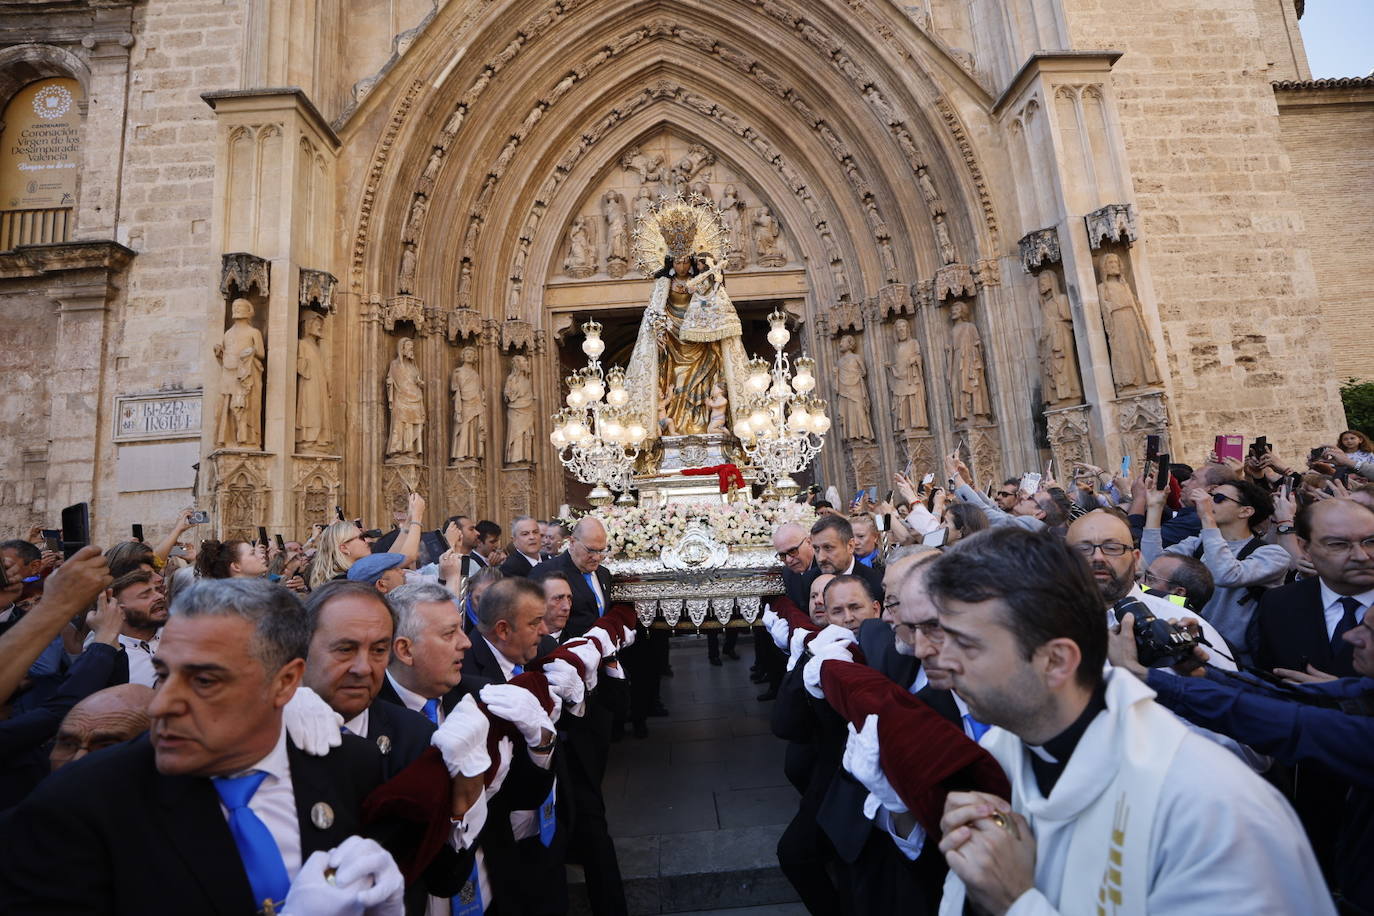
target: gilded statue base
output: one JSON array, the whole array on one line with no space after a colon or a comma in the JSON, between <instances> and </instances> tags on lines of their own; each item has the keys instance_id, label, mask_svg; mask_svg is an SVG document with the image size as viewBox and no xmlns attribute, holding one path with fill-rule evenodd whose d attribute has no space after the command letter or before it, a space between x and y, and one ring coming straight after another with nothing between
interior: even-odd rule
<instances>
[{"instance_id":1,"label":"gilded statue base","mask_svg":"<svg viewBox=\"0 0 1374 916\"><path fill-rule=\"evenodd\" d=\"M733 436L726 433L711 433L699 435L660 436L641 462L642 473L635 473L633 484L639 495L638 502L640 506L687 505L718 505L728 502L730 494L720 494L719 479L714 475L690 476L681 474L683 470L709 467L732 463L739 465L748 486L756 480L752 469L745 467ZM746 485L737 498L747 498L749 490Z\"/></svg>"}]
</instances>

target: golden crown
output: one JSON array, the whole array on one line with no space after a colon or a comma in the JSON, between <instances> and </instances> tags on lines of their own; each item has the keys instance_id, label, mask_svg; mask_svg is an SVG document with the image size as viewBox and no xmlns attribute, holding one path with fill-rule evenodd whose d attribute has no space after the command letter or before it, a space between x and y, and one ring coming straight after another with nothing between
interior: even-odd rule
<instances>
[{"instance_id":1,"label":"golden crown","mask_svg":"<svg viewBox=\"0 0 1374 916\"><path fill-rule=\"evenodd\" d=\"M676 257L707 253L719 260L723 257L726 246L726 235L718 211L708 199L693 194L685 198L679 195L661 200L643 216L635 228L634 247L637 265L645 273L650 275L662 267L665 256Z\"/></svg>"}]
</instances>

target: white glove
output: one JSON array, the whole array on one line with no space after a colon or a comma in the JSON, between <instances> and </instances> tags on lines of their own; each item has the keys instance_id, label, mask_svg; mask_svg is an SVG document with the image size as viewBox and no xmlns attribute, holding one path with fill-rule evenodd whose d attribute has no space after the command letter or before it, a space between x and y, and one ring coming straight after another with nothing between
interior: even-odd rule
<instances>
[{"instance_id":1,"label":"white glove","mask_svg":"<svg viewBox=\"0 0 1374 916\"><path fill-rule=\"evenodd\" d=\"M777 647L782 650L787 651L791 637L791 626L788 620L779 616L769 608L763 615L764 626Z\"/></svg>"},{"instance_id":2,"label":"white glove","mask_svg":"<svg viewBox=\"0 0 1374 916\"><path fill-rule=\"evenodd\" d=\"M621 680L626 680L626 675L624 669L615 658L605 661L601 669L605 676L612 679Z\"/></svg>"},{"instance_id":3,"label":"white glove","mask_svg":"<svg viewBox=\"0 0 1374 916\"><path fill-rule=\"evenodd\" d=\"M369 916L401 916L404 912L404 879L391 855L374 840L355 835L349 837L341 844L329 852L329 867L336 869L335 884L359 887L358 897Z\"/></svg>"},{"instance_id":4,"label":"white glove","mask_svg":"<svg viewBox=\"0 0 1374 916\"><path fill-rule=\"evenodd\" d=\"M497 754L498 755L496 772L491 782L486 788L486 794L493 797L500 789L508 775L513 756L513 743L509 737L503 736L498 739Z\"/></svg>"},{"instance_id":5,"label":"white glove","mask_svg":"<svg viewBox=\"0 0 1374 916\"><path fill-rule=\"evenodd\" d=\"M460 774L470 778L485 773L492 765L486 746L490 723L478 706L473 696L469 693L447 715L443 723L433 734L431 744L440 750L451 778Z\"/></svg>"},{"instance_id":6,"label":"white glove","mask_svg":"<svg viewBox=\"0 0 1374 916\"><path fill-rule=\"evenodd\" d=\"M596 644L584 641L565 644L564 648L573 653L582 663L584 671L583 679L589 692L596 688L598 672L603 657Z\"/></svg>"},{"instance_id":7,"label":"white glove","mask_svg":"<svg viewBox=\"0 0 1374 916\"><path fill-rule=\"evenodd\" d=\"M562 699L565 705L575 714L585 699L586 687L581 677L570 663L562 659L556 659L542 669L548 682L551 693Z\"/></svg>"},{"instance_id":8,"label":"white glove","mask_svg":"<svg viewBox=\"0 0 1374 916\"><path fill-rule=\"evenodd\" d=\"M786 666L786 671L791 671L795 666L805 648L805 641L807 636L810 635L810 631L799 628L793 632L790 639L789 656Z\"/></svg>"},{"instance_id":9,"label":"white glove","mask_svg":"<svg viewBox=\"0 0 1374 916\"><path fill-rule=\"evenodd\" d=\"M637 637L637 628L632 626L624 628L624 637L621 649L627 648L634 644Z\"/></svg>"},{"instance_id":10,"label":"white glove","mask_svg":"<svg viewBox=\"0 0 1374 916\"><path fill-rule=\"evenodd\" d=\"M520 687L506 684L493 684L482 688L478 694L490 713L513 724L531 747L541 745L545 734L556 734L552 720L531 692Z\"/></svg>"},{"instance_id":11,"label":"white glove","mask_svg":"<svg viewBox=\"0 0 1374 916\"><path fill-rule=\"evenodd\" d=\"M853 657L846 643L835 641L817 647L818 638L810 644L810 651L813 657L808 661L803 670L803 683L807 692L818 699L825 698L820 682L822 664L829 660L853 661Z\"/></svg>"},{"instance_id":12,"label":"white glove","mask_svg":"<svg viewBox=\"0 0 1374 916\"><path fill-rule=\"evenodd\" d=\"M879 805L894 813L901 813L909 810L888 780L881 768L878 732L878 716L872 713L865 720L862 730L856 730L852 723L848 725L849 735L842 758L843 767L870 792L863 809L866 818L872 819Z\"/></svg>"},{"instance_id":13,"label":"white glove","mask_svg":"<svg viewBox=\"0 0 1374 916\"><path fill-rule=\"evenodd\" d=\"M583 636L598 647L603 657L613 655L617 652L617 648L609 632L602 627L592 626Z\"/></svg>"},{"instance_id":14,"label":"white glove","mask_svg":"<svg viewBox=\"0 0 1374 916\"><path fill-rule=\"evenodd\" d=\"M360 888L347 886L336 879L332 882L326 878L325 873L332 851L319 850L311 854L305 861L290 887L280 912L285 916L363 916L364 906L358 897Z\"/></svg>"},{"instance_id":15,"label":"white glove","mask_svg":"<svg viewBox=\"0 0 1374 916\"><path fill-rule=\"evenodd\" d=\"M284 726L292 742L308 756L326 756L332 748L342 744L341 728L345 720L310 688L300 685L283 709Z\"/></svg>"},{"instance_id":16,"label":"white glove","mask_svg":"<svg viewBox=\"0 0 1374 916\"><path fill-rule=\"evenodd\" d=\"M827 626L819 632L809 645L810 650L814 655L820 647L836 643L857 645L857 636L853 631L838 625L832 624Z\"/></svg>"}]
</instances>

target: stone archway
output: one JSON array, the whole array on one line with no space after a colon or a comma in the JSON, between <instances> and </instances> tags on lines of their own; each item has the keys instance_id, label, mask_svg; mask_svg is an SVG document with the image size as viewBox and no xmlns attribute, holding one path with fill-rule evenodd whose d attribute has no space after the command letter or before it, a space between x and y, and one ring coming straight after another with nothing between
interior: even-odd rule
<instances>
[{"instance_id":1,"label":"stone archway","mask_svg":"<svg viewBox=\"0 0 1374 916\"><path fill-rule=\"evenodd\" d=\"M501 442L499 394L513 354L535 355L535 384L544 405L560 401L559 371L549 345L579 309L611 305L594 297L625 281L596 264L592 276L561 278L574 212L582 209L631 147L669 128L695 140L749 181L758 199L782 225L797 279L798 318L824 369L836 358L839 335L854 335L869 366L886 366L896 353L895 321L904 319L923 353L928 425L920 429L897 430L886 410L892 378L879 371L867 379L875 434L829 449L824 470L829 480L874 483L915 453L925 460L963 440L985 473L998 468L1007 436L1019 436L1030 423L1010 403L1003 329L1013 326L1000 290L999 243L992 200L955 107L928 75L893 69L890 56L826 6L781 12L782 4L729 4L741 21L680 24L652 6L614 13L562 4L519 21L512 13L483 25L481 46L500 50L490 56L441 57L437 47L447 30L434 29L434 52L415 55L409 74L391 73L390 118L380 102L357 117L380 132L358 206L350 279L359 318L370 325L356 353L365 384L377 388L395 345L388 334L398 325L423 331L419 360L431 379L448 379L463 345L479 349L489 443ZM508 494L502 510L553 508L560 476L550 451L530 467L508 468L488 453L461 474L432 461L422 469L430 487L456 496L457 478L468 479L466 498L482 502L487 492ZM985 342L984 413L959 417L945 382L953 323L944 305L957 299L972 307L977 338ZM385 473L375 442L363 442L349 468L350 489ZM432 390L427 399L431 417L448 417L446 401ZM539 505L517 505L509 493L537 490ZM426 440L436 453L448 435L434 428ZM537 443L545 442L545 417L538 417ZM378 428L375 415L358 426Z\"/></svg>"}]
</instances>

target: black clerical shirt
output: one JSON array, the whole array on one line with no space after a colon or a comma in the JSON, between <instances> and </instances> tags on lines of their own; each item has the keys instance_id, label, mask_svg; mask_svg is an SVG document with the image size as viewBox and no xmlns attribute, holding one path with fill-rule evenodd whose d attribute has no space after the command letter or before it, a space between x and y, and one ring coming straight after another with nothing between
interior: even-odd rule
<instances>
[{"instance_id":1,"label":"black clerical shirt","mask_svg":"<svg viewBox=\"0 0 1374 916\"><path fill-rule=\"evenodd\" d=\"M1082 713L1070 726L1040 747L1030 746L1032 769L1042 796L1048 798L1055 784L1070 760L1072 754L1086 730L1099 713L1106 710L1105 693L1106 683L1099 684Z\"/></svg>"}]
</instances>

